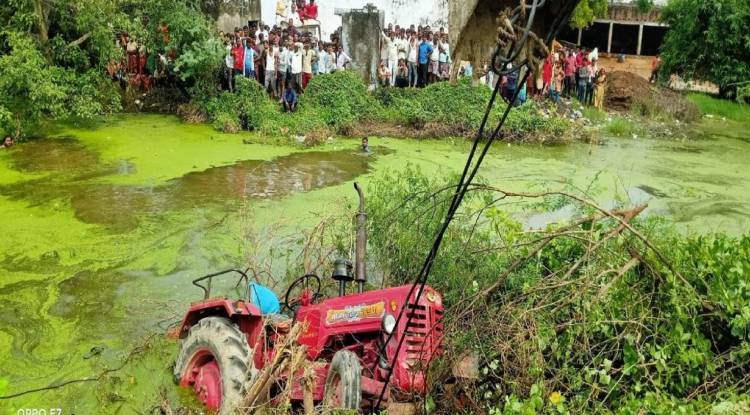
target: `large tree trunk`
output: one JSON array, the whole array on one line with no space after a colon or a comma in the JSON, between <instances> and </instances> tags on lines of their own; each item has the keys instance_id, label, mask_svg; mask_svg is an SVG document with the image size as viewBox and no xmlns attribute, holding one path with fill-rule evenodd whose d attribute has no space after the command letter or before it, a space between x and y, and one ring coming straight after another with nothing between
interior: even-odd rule
<instances>
[{"instance_id":1,"label":"large tree trunk","mask_svg":"<svg viewBox=\"0 0 750 415\"><path fill-rule=\"evenodd\" d=\"M48 26L47 19L49 10L44 7L43 0L33 0L33 3L35 12L38 40L41 48L48 62L52 62L51 54L47 44L49 39Z\"/></svg>"}]
</instances>

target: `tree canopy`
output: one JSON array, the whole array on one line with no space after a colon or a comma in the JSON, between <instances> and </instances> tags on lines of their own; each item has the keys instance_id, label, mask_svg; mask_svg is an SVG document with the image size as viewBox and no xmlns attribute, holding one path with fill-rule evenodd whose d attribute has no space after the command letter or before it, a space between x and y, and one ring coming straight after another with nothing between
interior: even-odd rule
<instances>
[{"instance_id":1,"label":"tree canopy","mask_svg":"<svg viewBox=\"0 0 750 415\"><path fill-rule=\"evenodd\" d=\"M671 0L662 12L662 19L670 26L661 49L662 69L663 74L677 74L687 79L696 79L710 81L718 85L721 95L728 98L736 96L738 86L750 79L750 3L746 0Z\"/></svg>"},{"instance_id":2,"label":"tree canopy","mask_svg":"<svg viewBox=\"0 0 750 415\"><path fill-rule=\"evenodd\" d=\"M129 33L148 54L171 56L168 70L178 82L193 83L214 73L221 60L222 48L215 36L214 20L210 15L217 1L177 0L78 0L73 2L65 0L7 0L0 3L0 132L21 135L26 127L44 119L55 119L71 117L88 117L120 109L119 91L106 76L106 69L109 63L123 59L123 50L116 40L121 33Z\"/></svg>"},{"instance_id":3,"label":"tree canopy","mask_svg":"<svg viewBox=\"0 0 750 415\"><path fill-rule=\"evenodd\" d=\"M580 28L584 28L590 26L596 18L606 16L608 9L608 0L581 0L575 9L571 17L570 26L577 29Z\"/></svg>"}]
</instances>

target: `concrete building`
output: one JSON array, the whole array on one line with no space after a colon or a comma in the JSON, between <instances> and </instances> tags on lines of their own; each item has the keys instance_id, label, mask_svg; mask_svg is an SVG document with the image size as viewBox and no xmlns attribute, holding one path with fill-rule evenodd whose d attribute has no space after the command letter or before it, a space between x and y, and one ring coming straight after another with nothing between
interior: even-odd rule
<instances>
[{"instance_id":1,"label":"concrete building","mask_svg":"<svg viewBox=\"0 0 750 415\"><path fill-rule=\"evenodd\" d=\"M220 3L218 8L215 12L216 16L217 26L220 30L227 32L231 32L237 27L242 27L247 25L251 22L256 22L261 20L261 0L225 0Z\"/></svg>"},{"instance_id":2,"label":"concrete building","mask_svg":"<svg viewBox=\"0 0 750 415\"><path fill-rule=\"evenodd\" d=\"M381 32L384 25L385 14L382 10L378 10L374 5L368 4L362 9L336 9L335 12L342 20L341 35L342 46L344 50L352 59L351 68L359 72L364 80L370 84L375 84L378 64L380 57L380 46Z\"/></svg>"},{"instance_id":3,"label":"concrete building","mask_svg":"<svg viewBox=\"0 0 750 415\"><path fill-rule=\"evenodd\" d=\"M660 22L660 6L666 5L666 0L655 0L655 7L645 14L639 11L633 0L610 3L607 16L596 20L590 27L583 29L575 29L569 28L559 35L559 39L591 49L597 47L600 52L614 54L655 56L658 52L668 28L667 26Z\"/></svg>"},{"instance_id":4,"label":"concrete building","mask_svg":"<svg viewBox=\"0 0 750 415\"><path fill-rule=\"evenodd\" d=\"M646 78L650 78L652 57L658 54L668 27L660 22L661 11L660 7L666 4L666 0L655 0L655 7L651 11L644 13L639 11L634 0L610 3L607 16L597 19L590 27L583 29L573 29L569 27L559 35L557 39L590 49L598 48L600 52L600 65L611 71L625 71L634 73Z\"/></svg>"}]
</instances>

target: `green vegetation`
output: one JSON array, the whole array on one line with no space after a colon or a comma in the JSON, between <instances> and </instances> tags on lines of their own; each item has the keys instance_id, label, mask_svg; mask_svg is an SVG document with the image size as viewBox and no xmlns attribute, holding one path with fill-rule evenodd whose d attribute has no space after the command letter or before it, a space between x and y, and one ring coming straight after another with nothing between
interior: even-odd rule
<instances>
[{"instance_id":1,"label":"green vegetation","mask_svg":"<svg viewBox=\"0 0 750 415\"><path fill-rule=\"evenodd\" d=\"M429 403L438 413L487 412L492 414L587 413L648 414L699 413L736 414L750 410L750 288L750 234L736 238L724 235L684 236L677 233L671 224L655 218L633 219L640 210L624 210L616 220L586 203L579 203L559 193L525 200L529 213L574 204L579 212L567 221L530 233L495 202L514 202L500 191L479 186L471 192L444 240L428 283L444 294L447 360L433 365ZM429 178L413 168L401 173L385 173L368 186L371 256L392 284L409 283L420 266L449 203L455 178ZM443 386L450 375L450 364L469 352L478 357L479 379ZM630 222L634 232L623 228L620 220Z\"/></svg>"},{"instance_id":2,"label":"green vegetation","mask_svg":"<svg viewBox=\"0 0 750 415\"><path fill-rule=\"evenodd\" d=\"M207 104L194 102L195 106L204 109L216 129L233 133L242 128L273 134L313 135L313 141L334 134L350 134L361 123L407 127L399 132L409 136L409 130L420 131L427 128L433 136L469 136L475 134L480 125L491 91L486 87L472 84L471 80L463 79L454 85L446 82L437 83L422 89L381 88L369 93L359 75L349 70L314 77L300 100L299 112L292 114L284 114L281 108L261 93L262 88L256 82L238 78L238 93L225 92L209 100ZM530 102L510 114L506 127L510 138L520 141L524 140L554 142L565 141L569 136L571 124L553 113L547 114L538 104ZM495 106L491 114L490 126L497 123L506 107L501 104ZM243 123L243 117L251 112L263 115L253 116L253 122Z\"/></svg>"},{"instance_id":3,"label":"green vegetation","mask_svg":"<svg viewBox=\"0 0 750 415\"><path fill-rule=\"evenodd\" d=\"M726 100L715 98L708 95L697 93L688 94L688 98L697 105L702 113L725 118L739 122L750 124L750 106Z\"/></svg>"},{"instance_id":4,"label":"green vegetation","mask_svg":"<svg viewBox=\"0 0 750 415\"><path fill-rule=\"evenodd\" d=\"M115 40L121 33L127 33L155 59L158 53L171 57L166 65L153 61L164 76L173 75L171 85L197 92L211 85L215 88L217 71L220 67L223 49L214 35L212 20L208 15L207 2L200 8L191 0L131 0L116 2L109 0L85 0L73 2L58 0L13 0L0 4L0 111L0 132L21 136L27 134L41 121L58 120L70 117L87 118L120 110L122 88L107 77L107 67L123 60L123 50Z\"/></svg>"},{"instance_id":5,"label":"green vegetation","mask_svg":"<svg viewBox=\"0 0 750 415\"><path fill-rule=\"evenodd\" d=\"M735 98L738 84L750 80L750 42L747 37L747 29L750 25L750 3L744 0L671 0L662 12L662 18L670 27L662 46L662 61L661 72L666 80L672 74L677 74L686 79L708 80L719 86L721 96L727 98Z\"/></svg>"},{"instance_id":6,"label":"green vegetation","mask_svg":"<svg viewBox=\"0 0 750 415\"><path fill-rule=\"evenodd\" d=\"M608 9L608 0L581 0L575 9L571 17L570 24L571 28L584 28L590 26L596 18L606 16Z\"/></svg>"},{"instance_id":7,"label":"green vegetation","mask_svg":"<svg viewBox=\"0 0 750 415\"><path fill-rule=\"evenodd\" d=\"M607 124L606 128L607 132L614 136L623 137L631 137L635 133L637 129L635 125L632 121L619 117L617 117Z\"/></svg>"}]
</instances>

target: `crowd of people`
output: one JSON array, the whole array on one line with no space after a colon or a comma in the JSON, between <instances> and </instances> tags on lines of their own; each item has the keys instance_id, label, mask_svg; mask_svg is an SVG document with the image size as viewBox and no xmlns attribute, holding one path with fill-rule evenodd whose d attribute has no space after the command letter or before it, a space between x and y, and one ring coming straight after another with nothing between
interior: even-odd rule
<instances>
[{"instance_id":1,"label":"crowd of people","mask_svg":"<svg viewBox=\"0 0 750 415\"><path fill-rule=\"evenodd\" d=\"M525 84L517 86L520 75L517 71L500 78L502 95L508 102L514 97L517 88L522 88L519 92L516 104L524 103L528 93L537 96L548 97L558 103L561 98L576 99L581 105L592 106L603 111L605 87L607 77L605 68L599 66L597 49L590 51L583 49L561 47L556 49L544 62L537 76L530 76ZM496 81L494 74L488 68L488 63L484 61L480 77L487 86L494 86Z\"/></svg>"},{"instance_id":2,"label":"crowd of people","mask_svg":"<svg viewBox=\"0 0 750 415\"><path fill-rule=\"evenodd\" d=\"M433 32L430 26L418 26L412 25L408 28L390 24L381 34L380 61L377 74L378 84L382 86L407 87L422 87L435 82L450 79L451 59L448 38L448 34L443 27Z\"/></svg>"},{"instance_id":3,"label":"crowd of people","mask_svg":"<svg viewBox=\"0 0 750 415\"><path fill-rule=\"evenodd\" d=\"M296 97L302 93L314 76L333 72L347 68L352 59L343 51L337 34L331 35L329 42L318 41L312 33L299 31L293 19L289 19L283 27L276 25L272 27L266 25L237 27L232 34L219 33L226 45L225 68L225 88L233 92L236 77L242 76L255 79L264 86L270 95L284 103L285 109L293 111L296 106ZM284 101L294 98L293 105L289 105Z\"/></svg>"},{"instance_id":4,"label":"crowd of people","mask_svg":"<svg viewBox=\"0 0 750 415\"><path fill-rule=\"evenodd\" d=\"M170 39L169 29L163 21L157 28L157 50L150 50L134 36L130 36L127 32L119 33L115 41L117 45L123 52L123 60L111 60L107 66L107 73L113 80L126 82L147 91L151 89L158 80L169 76L169 68L173 63L176 57L174 49L169 49Z\"/></svg>"}]
</instances>

